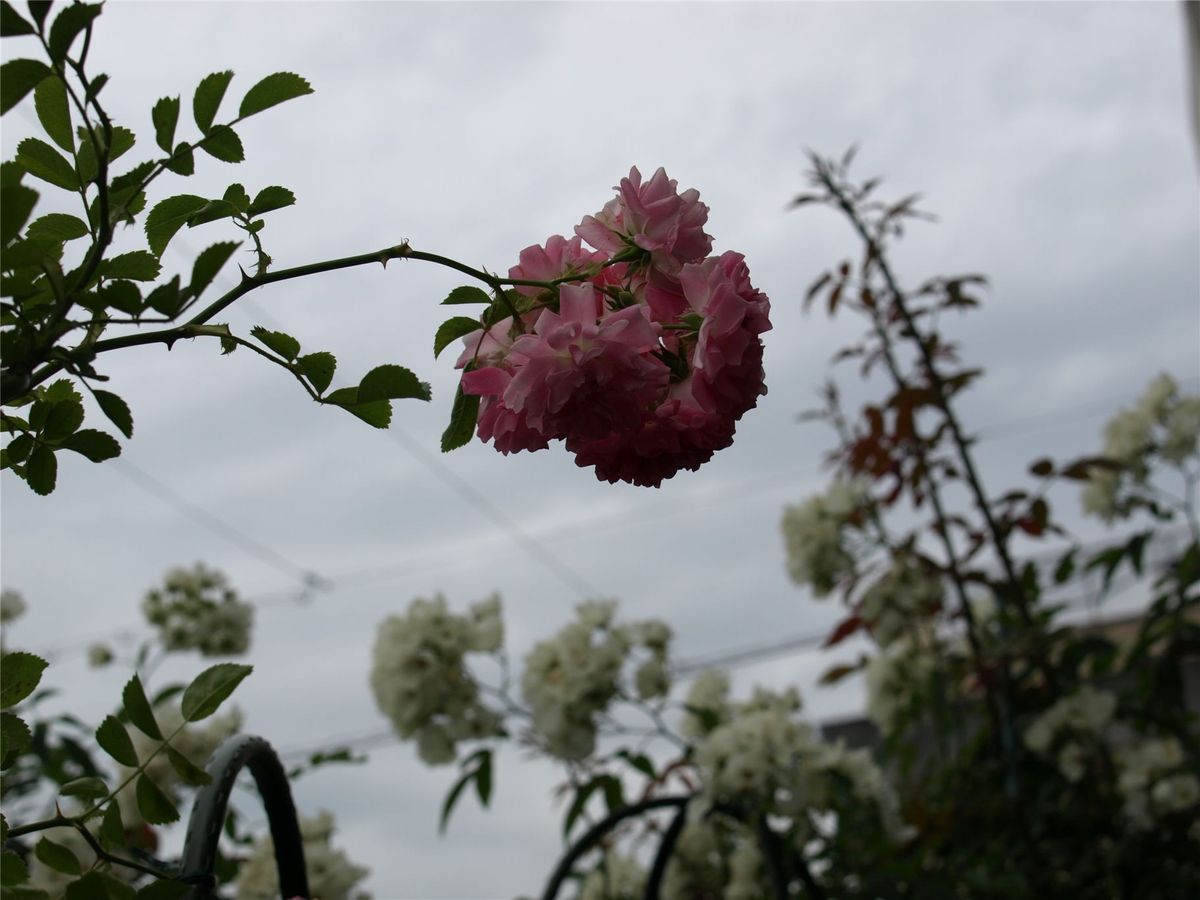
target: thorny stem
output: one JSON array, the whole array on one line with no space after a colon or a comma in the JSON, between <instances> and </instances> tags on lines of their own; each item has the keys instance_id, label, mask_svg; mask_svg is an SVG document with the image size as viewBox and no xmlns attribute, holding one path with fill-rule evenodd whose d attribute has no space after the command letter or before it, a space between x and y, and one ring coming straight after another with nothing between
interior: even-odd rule
<instances>
[{"instance_id":1,"label":"thorny stem","mask_svg":"<svg viewBox=\"0 0 1200 900\"><path fill-rule=\"evenodd\" d=\"M98 858L110 864L123 866L162 879L168 877L162 870L153 868L131 860L116 856L106 851L78 818L59 815L23 826L11 828L7 833L10 838L58 827L71 827L78 831Z\"/></svg>"}]
</instances>

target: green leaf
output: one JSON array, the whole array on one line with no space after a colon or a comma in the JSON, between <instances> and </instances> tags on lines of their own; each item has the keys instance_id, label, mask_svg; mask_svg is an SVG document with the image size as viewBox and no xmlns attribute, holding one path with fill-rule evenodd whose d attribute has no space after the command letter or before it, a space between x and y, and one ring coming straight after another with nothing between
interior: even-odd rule
<instances>
[{"instance_id":1,"label":"green leaf","mask_svg":"<svg viewBox=\"0 0 1200 900\"><path fill-rule=\"evenodd\" d=\"M184 783L193 786L202 786L210 783L212 779L208 773L193 763L177 749L169 745L167 745L167 754L170 762L175 771Z\"/></svg>"},{"instance_id":2,"label":"green leaf","mask_svg":"<svg viewBox=\"0 0 1200 900\"><path fill-rule=\"evenodd\" d=\"M78 3L73 3L62 10L55 19L50 29L48 41L49 56L56 63L62 63L77 36L86 29L101 12L101 5L89 5Z\"/></svg>"},{"instance_id":3,"label":"green leaf","mask_svg":"<svg viewBox=\"0 0 1200 900\"><path fill-rule=\"evenodd\" d=\"M486 750L480 755L476 773L475 783L477 795L482 807L487 808L489 804L492 788L492 755L490 750Z\"/></svg>"},{"instance_id":4,"label":"green leaf","mask_svg":"<svg viewBox=\"0 0 1200 900\"><path fill-rule=\"evenodd\" d=\"M107 806L97 835L103 848L110 851L124 846L125 842L124 833L125 829L121 817L120 804L114 800Z\"/></svg>"},{"instance_id":5,"label":"green leaf","mask_svg":"<svg viewBox=\"0 0 1200 900\"><path fill-rule=\"evenodd\" d=\"M22 859L16 852L5 850L0 857L0 883L6 887L10 887L21 884L28 880L28 870Z\"/></svg>"},{"instance_id":6,"label":"green leaf","mask_svg":"<svg viewBox=\"0 0 1200 900\"><path fill-rule=\"evenodd\" d=\"M357 403L368 403L380 400L412 398L426 400L430 400L430 386L426 383L419 381L416 375L406 368L398 365L383 365L370 370L359 383L357 399Z\"/></svg>"},{"instance_id":7,"label":"green leaf","mask_svg":"<svg viewBox=\"0 0 1200 900\"><path fill-rule=\"evenodd\" d=\"M241 103L239 110L239 118L246 118L278 104L313 92L309 82L300 76L290 72L280 72L268 76L257 83L248 91Z\"/></svg>"},{"instance_id":8,"label":"green leaf","mask_svg":"<svg viewBox=\"0 0 1200 900\"><path fill-rule=\"evenodd\" d=\"M29 225L27 235L33 237L43 237L59 242L64 242L87 236L89 232L86 224L80 219L72 215L59 213L52 213L40 217Z\"/></svg>"},{"instance_id":9,"label":"green leaf","mask_svg":"<svg viewBox=\"0 0 1200 900\"><path fill-rule=\"evenodd\" d=\"M221 663L208 668L193 680L184 691L181 701L181 709L184 720L190 722L199 721L212 715L236 688L253 670L252 666L229 663Z\"/></svg>"},{"instance_id":10,"label":"green leaf","mask_svg":"<svg viewBox=\"0 0 1200 900\"><path fill-rule=\"evenodd\" d=\"M223 199L206 200L205 205L193 214L188 221L189 228L237 215L237 210L232 203Z\"/></svg>"},{"instance_id":11,"label":"green leaf","mask_svg":"<svg viewBox=\"0 0 1200 900\"><path fill-rule=\"evenodd\" d=\"M28 6L32 17L36 26L41 30L47 17L51 4L51 0L28 0Z\"/></svg>"},{"instance_id":12,"label":"green leaf","mask_svg":"<svg viewBox=\"0 0 1200 900\"><path fill-rule=\"evenodd\" d=\"M97 869L90 871L77 880L67 885L61 900L134 900L135 892L131 886Z\"/></svg>"},{"instance_id":13,"label":"green leaf","mask_svg":"<svg viewBox=\"0 0 1200 900\"><path fill-rule=\"evenodd\" d=\"M442 305L456 305L480 303L487 304L491 303L491 296L478 287L470 286L462 286L455 289L442 301Z\"/></svg>"},{"instance_id":14,"label":"green leaf","mask_svg":"<svg viewBox=\"0 0 1200 900\"><path fill-rule=\"evenodd\" d=\"M177 145L169 159L163 162L168 169L176 174L190 177L195 172L194 152L192 146L185 141Z\"/></svg>"},{"instance_id":15,"label":"green leaf","mask_svg":"<svg viewBox=\"0 0 1200 900\"><path fill-rule=\"evenodd\" d=\"M111 307L130 315L138 315L143 307L142 297L139 289L133 282L125 280L117 280L105 285L99 292L99 299L104 306Z\"/></svg>"},{"instance_id":16,"label":"green leaf","mask_svg":"<svg viewBox=\"0 0 1200 900\"><path fill-rule=\"evenodd\" d=\"M470 317L456 316L444 321L436 332L434 342L434 354L436 359L445 347L457 339L481 328L479 321Z\"/></svg>"},{"instance_id":17,"label":"green leaf","mask_svg":"<svg viewBox=\"0 0 1200 900\"><path fill-rule=\"evenodd\" d=\"M329 352L316 352L299 357L296 361L301 371L309 380L318 394L322 394L329 387L336 369L336 358Z\"/></svg>"},{"instance_id":18,"label":"green leaf","mask_svg":"<svg viewBox=\"0 0 1200 900\"><path fill-rule=\"evenodd\" d=\"M31 732L27 725L20 717L8 712L2 712L0 716L0 758L3 762L3 767L7 768L29 747L32 741Z\"/></svg>"},{"instance_id":19,"label":"green leaf","mask_svg":"<svg viewBox=\"0 0 1200 900\"><path fill-rule=\"evenodd\" d=\"M75 145L66 87L60 77L52 76L39 83L34 92L35 111L47 135L60 147L68 153L74 153Z\"/></svg>"},{"instance_id":20,"label":"green leaf","mask_svg":"<svg viewBox=\"0 0 1200 900\"><path fill-rule=\"evenodd\" d=\"M251 330L251 335L277 354L290 361L295 359L301 348L299 343L294 337L281 332L268 330L262 326L254 326Z\"/></svg>"},{"instance_id":21,"label":"green leaf","mask_svg":"<svg viewBox=\"0 0 1200 900\"><path fill-rule=\"evenodd\" d=\"M439 821L439 834L444 834L453 808L467 784L476 776L476 770L470 770L462 775L449 791L443 804Z\"/></svg>"},{"instance_id":22,"label":"green leaf","mask_svg":"<svg viewBox=\"0 0 1200 900\"><path fill-rule=\"evenodd\" d=\"M137 780L136 789L136 797L138 808L144 820L150 824L169 824L179 819L179 812L173 803L153 781L143 773Z\"/></svg>"},{"instance_id":23,"label":"green leaf","mask_svg":"<svg viewBox=\"0 0 1200 900\"><path fill-rule=\"evenodd\" d=\"M131 438L133 434L133 422L131 412L125 401L116 394L107 391L96 389L93 393L98 404L105 415L127 438Z\"/></svg>"},{"instance_id":24,"label":"green leaf","mask_svg":"<svg viewBox=\"0 0 1200 900\"><path fill-rule=\"evenodd\" d=\"M43 672L48 665L47 661L31 653L18 651L4 654L0 662L0 668L3 672L3 682L0 686L0 709L6 709L14 706L30 695L38 686Z\"/></svg>"},{"instance_id":25,"label":"green leaf","mask_svg":"<svg viewBox=\"0 0 1200 900\"><path fill-rule=\"evenodd\" d=\"M82 777L70 781L62 785L59 790L59 795L67 797L80 797L86 799L95 800L108 796L109 790L104 780L98 777Z\"/></svg>"},{"instance_id":26,"label":"green leaf","mask_svg":"<svg viewBox=\"0 0 1200 900\"><path fill-rule=\"evenodd\" d=\"M174 318L182 306L183 300L180 291L180 277L176 274L171 280L156 287L147 297L145 302L148 307L170 318Z\"/></svg>"},{"instance_id":27,"label":"green leaf","mask_svg":"<svg viewBox=\"0 0 1200 900\"><path fill-rule=\"evenodd\" d=\"M46 181L51 184L69 191L78 190L79 182L75 170L67 160L48 144L35 138L27 138L18 144L16 160L29 174Z\"/></svg>"},{"instance_id":28,"label":"green leaf","mask_svg":"<svg viewBox=\"0 0 1200 900\"><path fill-rule=\"evenodd\" d=\"M187 289L188 297L198 297L206 289L232 254L241 245L236 242L223 242L212 245L199 254L193 266L191 280Z\"/></svg>"},{"instance_id":29,"label":"green leaf","mask_svg":"<svg viewBox=\"0 0 1200 900\"><path fill-rule=\"evenodd\" d=\"M38 445L31 453L25 468L25 479L30 488L40 495L45 496L53 491L56 483L57 471L57 462L52 451L43 445Z\"/></svg>"},{"instance_id":30,"label":"green leaf","mask_svg":"<svg viewBox=\"0 0 1200 900\"><path fill-rule=\"evenodd\" d=\"M111 141L109 148L108 161L113 162L135 146L136 136L130 129L119 126L113 126Z\"/></svg>"},{"instance_id":31,"label":"green leaf","mask_svg":"<svg viewBox=\"0 0 1200 900\"><path fill-rule=\"evenodd\" d=\"M29 59L15 59L0 65L0 115L6 113L18 103L44 79L53 74L52 70L40 61Z\"/></svg>"},{"instance_id":32,"label":"green leaf","mask_svg":"<svg viewBox=\"0 0 1200 900\"><path fill-rule=\"evenodd\" d=\"M239 137L229 126L220 125L213 128L199 145L203 149L210 155L222 161L236 163L244 160L244 150Z\"/></svg>"},{"instance_id":33,"label":"green leaf","mask_svg":"<svg viewBox=\"0 0 1200 900\"><path fill-rule=\"evenodd\" d=\"M0 188L0 241L6 247L17 238L36 205L39 196L37 192L26 186L19 184ZM13 267L6 258L6 270Z\"/></svg>"},{"instance_id":34,"label":"green leaf","mask_svg":"<svg viewBox=\"0 0 1200 900\"><path fill-rule=\"evenodd\" d=\"M295 195L289 189L278 186L269 186L259 191L246 211L249 216L256 216L266 212L290 206L296 202Z\"/></svg>"},{"instance_id":35,"label":"green leaf","mask_svg":"<svg viewBox=\"0 0 1200 900\"><path fill-rule=\"evenodd\" d=\"M139 281L152 281L157 278L161 270L161 266L155 255L145 251L132 251L111 258L103 264L103 270L107 278L117 279L121 278Z\"/></svg>"},{"instance_id":36,"label":"green leaf","mask_svg":"<svg viewBox=\"0 0 1200 900\"><path fill-rule=\"evenodd\" d=\"M94 429L82 429L60 441L59 447L79 453L95 463L101 462L119 456L121 452L120 445L110 434Z\"/></svg>"},{"instance_id":37,"label":"green leaf","mask_svg":"<svg viewBox=\"0 0 1200 900\"><path fill-rule=\"evenodd\" d=\"M205 198L195 195L182 194L168 198L155 205L145 220L145 231L150 249L155 255L160 257L177 231L184 226L193 215L209 203Z\"/></svg>"},{"instance_id":38,"label":"green leaf","mask_svg":"<svg viewBox=\"0 0 1200 900\"><path fill-rule=\"evenodd\" d=\"M72 851L65 846L51 841L44 837L35 845L35 856L44 864L56 871L69 875L77 876L81 874L82 870L78 859Z\"/></svg>"},{"instance_id":39,"label":"green leaf","mask_svg":"<svg viewBox=\"0 0 1200 900\"><path fill-rule=\"evenodd\" d=\"M336 390L322 399L322 402L340 406L374 427L384 429L390 424L392 412L390 402L386 400L363 403L358 400L359 389L355 387L349 387Z\"/></svg>"},{"instance_id":40,"label":"green leaf","mask_svg":"<svg viewBox=\"0 0 1200 900\"><path fill-rule=\"evenodd\" d=\"M56 403L51 407L42 430L42 437L48 441L59 441L76 432L82 423L84 418L82 403L76 397L69 400Z\"/></svg>"},{"instance_id":41,"label":"green leaf","mask_svg":"<svg viewBox=\"0 0 1200 900\"><path fill-rule=\"evenodd\" d=\"M152 110L151 116L155 131L156 144L168 155L172 154L174 137L177 126L180 109L180 97L161 97L156 103Z\"/></svg>"},{"instance_id":42,"label":"green leaf","mask_svg":"<svg viewBox=\"0 0 1200 900\"><path fill-rule=\"evenodd\" d=\"M12 440L5 449L10 460L17 463L23 462L29 455L35 445L35 440L30 434L20 434Z\"/></svg>"},{"instance_id":43,"label":"green leaf","mask_svg":"<svg viewBox=\"0 0 1200 900\"><path fill-rule=\"evenodd\" d=\"M201 81L194 94L193 101L193 114L195 121L201 132L207 135L212 127L213 122L221 102L234 73L230 71L223 71L210 74Z\"/></svg>"},{"instance_id":44,"label":"green leaf","mask_svg":"<svg viewBox=\"0 0 1200 900\"><path fill-rule=\"evenodd\" d=\"M97 742L101 748L120 764L135 769L139 763L133 742L125 728L115 717L110 715L106 717L96 731L95 735Z\"/></svg>"},{"instance_id":45,"label":"green leaf","mask_svg":"<svg viewBox=\"0 0 1200 900\"><path fill-rule=\"evenodd\" d=\"M156 740L162 740L162 734L158 726L138 676L135 674L125 686L122 694L123 708L131 723L147 736Z\"/></svg>"},{"instance_id":46,"label":"green leaf","mask_svg":"<svg viewBox=\"0 0 1200 900\"><path fill-rule=\"evenodd\" d=\"M239 212L245 212L250 203L250 199L243 185L235 183L229 186L226 190L223 196L224 200L229 203Z\"/></svg>"},{"instance_id":47,"label":"green leaf","mask_svg":"<svg viewBox=\"0 0 1200 900\"><path fill-rule=\"evenodd\" d=\"M465 395L460 384L456 392L452 407L450 423L442 436L441 445L442 452L449 452L470 442L475 433L480 399L478 395Z\"/></svg>"},{"instance_id":48,"label":"green leaf","mask_svg":"<svg viewBox=\"0 0 1200 900\"><path fill-rule=\"evenodd\" d=\"M6 37L36 34L36 29L15 10L7 0L3 0L2 6L0 6L0 37Z\"/></svg>"},{"instance_id":49,"label":"green leaf","mask_svg":"<svg viewBox=\"0 0 1200 900\"><path fill-rule=\"evenodd\" d=\"M99 95L103 88L108 83L109 77L105 74L101 73L93 77L85 91L84 98L86 104L90 103L93 99Z\"/></svg>"}]
</instances>

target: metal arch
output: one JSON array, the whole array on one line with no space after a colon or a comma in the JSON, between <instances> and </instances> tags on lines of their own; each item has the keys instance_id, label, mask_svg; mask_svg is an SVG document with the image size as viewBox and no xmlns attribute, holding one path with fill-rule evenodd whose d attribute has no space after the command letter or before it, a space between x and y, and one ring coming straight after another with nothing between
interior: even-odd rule
<instances>
[{"instance_id":1,"label":"metal arch","mask_svg":"<svg viewBox=\"0 0 1200 900\"><path fill-rule=\"evenodd\" d=\"M189 821L178 880L194 885L189 900L210 900L216 885L214 871L217 849L234 783L242 768L249 768L261 797L271 832L282 898L307 897L309 893L302 840L297 816L286 774L277 754L264 739L249 735L238 735L228 739L217 749L206 769L213 780L197 792Z\"/></svg>"}]
</instances>

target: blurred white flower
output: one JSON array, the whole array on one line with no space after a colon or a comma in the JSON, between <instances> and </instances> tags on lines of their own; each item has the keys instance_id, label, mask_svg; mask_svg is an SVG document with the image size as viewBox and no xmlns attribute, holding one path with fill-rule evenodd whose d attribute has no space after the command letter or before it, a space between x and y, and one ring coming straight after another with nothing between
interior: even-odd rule
<instances>
[{"instance_id":1,"label":"blurred white flower","mask_svg":"<svg viewBox=\"0 0 1200 900\"><path fill-rule=\"evenodd\" d=\"M332 846L331 839L335 829L333 815L322 810L314 817L300 816L300 827L309 886L309 896L323 900L370 900L370 894L355 890L356 885L369 874L369 870L352 862L343 851ZM268 833L256 841L250 855L242 864L238 872L237 897L241 900L278 900L280 894L273 842Z\"/></svg>"},{"instance_id":2,"label":"blurred white flower","mask_svg":"<svg viewBox=\"0 0 1200 900\"><path fill-rule=\"evenodd\" d=\"M222 573L198 563L191 569L176 568L168 572L161 587L150 590L143 601L142 608L147 621L158 630L166 651L198 650L204 656L241 655L249 649L255 608L241 600Z\"/></svg>"}]
</instances>

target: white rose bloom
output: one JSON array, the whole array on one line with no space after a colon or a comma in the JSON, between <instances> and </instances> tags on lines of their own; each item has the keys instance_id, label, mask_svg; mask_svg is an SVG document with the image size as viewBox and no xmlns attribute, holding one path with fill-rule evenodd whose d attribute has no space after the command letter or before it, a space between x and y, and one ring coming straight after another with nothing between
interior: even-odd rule
<instances>
[{"instance_id":1,"label":"white rose bloom","mask_svg":"<svg viewBox=\"0 0 1200 900\"><path fill-rule=\"evenodd\" d=\"M700 673L691 684L685 700L685 706L699 710L705 710L713 714L717 725L727 722L731 713L728 701L730 689L730 679L728 673L722 670L710 669ZM702 737L707 731L701 718L687 711L681 721L680 730L683 736L691 740Z\"/></svg>"},{"instance_id":2,"label":"white rose bloom","mask_svg":"<svg viewBox=\"0 0 1200 900\"><path fill-rule=\"evenodd\" d=\"M198 650L204 656L241 655L249 649L255 608L240 599L221 572L197 564L191 569L172 569L166 576L162 587L150 591L143 601L142 608L148 622L159 630L161 640L168 651Z\"/></svg>"},{"instance_id":3,"label":"white rose bloom","mask_svg":"<svg viewBox=\"0 0 1200 900\"><path fill-rule=\"evenodd\" d=\"M886 646L904 634L913 619L926 620L941 603L944 593L941 580L929 574L912 558L903 557L894 561L893 566L862 595L860 615L870 624L872 635L880 645Z\"/></svg>"},{"instance_id":4,"label":"white rose bloom","mask_svg":"<svg viewBox=\"0 0 1200 900\"><path fill-rule=\"evenodd\" d=\"M763 885L759 877L763 862L762 854L754 840L742 840L736 847L730 858L730 879L724 896L729 900L759 900L763 895Z\"/></svg>"},{"instance_id":5,"label":"white rose bloom","mask_svg":"<svg viewBox=\"0 0 1200 900\"><path fill-rule=\"evenodd\" d=\"M1198 441L1200 437L1200 396L1189 396L1181 399L1169 412L1165 423L1167 432L1160 449L1163 458L1177 465L1196 453Z\"/></svg>"},{"instance_id":6,"label":"white rose bloom","mask_svg":"<svg viewBox=\"0 0 1200 900\"><path fill-rule=\"evenodd\" d=\"M16 591L7 589L0 592L0 623L7 623L18 619L26 612L27 606L21 594Z\"/></svg>"},{"instance_id":7,"label":"white rose bloom","mask_svg":"<svg viewBox=\"0 0 1200 900\"><path fill-rule=\"evenodd\" d=\"M1168 814L1187 808L1195 802L1185 803L1191 796L1193 788L1200 791L1200 784L1194 783L1194 775L1176 772L1184 763L1183 748L1176 738L1145 738L1130 746L1118 750L1116 757L1118 769L1118 789L1124 798L1124 813L1135 828L1145 830L1153 826L1155 816ZM1164 782L1168 787L1159 788Z\"/></svg>"},{"instance_id":8,"label":"white rose bloom","mask_svg":"<svg viewBox=\"0 0 1200 900\"><path fill-rule=\"evenodd\" d=\"M331 839L334 829L333 818L330 813L323 811L314 817L300 816L300 827L309 885L309 896L323 900L369 900L370 895L354 888L369 874L369 870L352 862L343 851L332 846ZM280 894L273 842L268 833L255 842L251 854L240 867L237 885L237 897L241 900L278 900Z\"/></svg>"},{"instance_id":9,"label":"white rose bloom","mask_svg":"<svg viewBox=\"0 0 1200 900\"><path fill-rule=\"evenodd\" d=\"M600 866L585 878L578 895L578 900L642 900L647 872L635 858L614 853L607 853Z\"/></svg>"},{"instance_id":10,"label":"white rose bloom","mask_svg":"<svg viewBox=\"0 0 1200 900\"><path fill-rule=\"evenodd\" d=\"M865 488L857 482L849 482L839 479L832 484L826 494L813 496L801 504L786 507L781 524L785 545L789 575L795 583L810 586L817 598L829 595L843 578L854 571L855 561L847 548L844 533L848 518L868 500Z\"/></svg>"}]
</instances>

